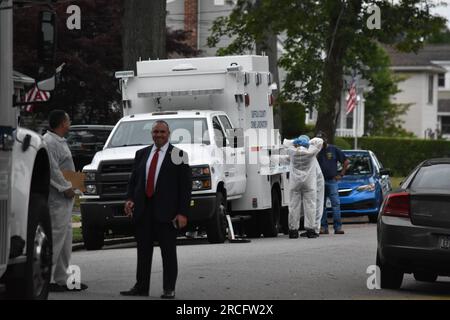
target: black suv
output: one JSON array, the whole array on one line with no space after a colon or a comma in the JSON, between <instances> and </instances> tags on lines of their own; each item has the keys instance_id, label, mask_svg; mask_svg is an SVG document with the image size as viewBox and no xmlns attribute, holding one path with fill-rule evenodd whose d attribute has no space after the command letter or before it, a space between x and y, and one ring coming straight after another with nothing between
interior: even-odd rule
<instances>
[{"instance_id":1,"label":"black suv","mask_svg":"<svg viewBox=\"0 0 450 320\"><path fill-rule=\"evenodd\" d=\"M71 151L76 171L81 171L85 165L90 164L96 152L102 150L105 143L114 126L102 125L72 125L66 138Z\"/></svg>"}]
</instances>

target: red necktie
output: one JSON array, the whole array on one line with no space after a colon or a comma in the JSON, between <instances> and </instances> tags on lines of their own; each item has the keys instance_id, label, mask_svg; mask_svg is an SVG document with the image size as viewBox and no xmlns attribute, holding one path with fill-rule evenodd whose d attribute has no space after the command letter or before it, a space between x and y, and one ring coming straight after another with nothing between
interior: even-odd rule
<instances>
[{"instance_id":1,"label":"red necktie","mask_svg":"<svg viewBox=\"0 0 450 320\"><path fill-rule=\"evenodd\" d=\"M147 183L146 193L149 198L153 196L154 190L154 186L156 170L158 161L160 148L157 148L155 153L151 161L151 162L148 174Z\"/></svg>"}]
</instances>

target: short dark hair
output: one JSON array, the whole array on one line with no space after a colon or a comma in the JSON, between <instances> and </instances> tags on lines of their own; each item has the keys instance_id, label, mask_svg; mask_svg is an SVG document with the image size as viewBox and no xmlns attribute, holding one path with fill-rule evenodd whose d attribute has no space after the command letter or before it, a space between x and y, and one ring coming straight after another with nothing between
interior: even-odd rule
<instances>
[{"instance_id":1,"label":"short dark hair","mask_svg":"<svg viewBox=\"0 0 450 320\"><path fill-rule=\"evenodd\" d=\"M65 111L57 109L55 109L50 112L48 120L49 122L49 128L53 130L57 128L67 119L67 115Z\"/></svg>"},{"instance_id":2,"label":"short dark hair","mask_svg":"<svg viewBox=\"0 0 450 320\"><path fill-rule=\"evenodd\" d=\"M163 120L157 120L153 123L152 128L152 132L153 130L153 128L158 124L164 124L167 128L169 132L170 130L170 128L167 122Z\"/></svg>"}]
</instances>

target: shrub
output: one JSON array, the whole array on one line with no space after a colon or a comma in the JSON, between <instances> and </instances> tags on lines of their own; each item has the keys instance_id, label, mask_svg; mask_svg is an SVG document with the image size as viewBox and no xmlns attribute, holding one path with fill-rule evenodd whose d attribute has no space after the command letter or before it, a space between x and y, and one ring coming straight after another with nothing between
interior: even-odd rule
<instances>
[{"instance_id":1,"label":"shrub","mask_svg":"<svg viewBox=\"0 0 450 320\"><path fill-rule=\"evenodd\" d=\"M363 137L358 139L358 148L360 149L373 151L382 163L384 167L392 170L394 176L405 176L421 162L427 159L435 158L450 157L450 141L440 140L429 140L405 138L379 137ZM344 138L348 143L353 144L353 138Z\"/></svg>"}]
</instances>

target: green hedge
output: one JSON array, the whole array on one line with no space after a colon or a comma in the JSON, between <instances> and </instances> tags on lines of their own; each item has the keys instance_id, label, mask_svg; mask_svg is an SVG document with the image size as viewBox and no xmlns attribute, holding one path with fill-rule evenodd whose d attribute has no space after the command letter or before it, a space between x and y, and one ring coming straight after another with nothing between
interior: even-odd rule
<instances>
[{"instance_id":1,"label":"green hedge","mask_svg":"<svg viewBox=\"0 0 450 320\"><path fill-rule=\"evenodd\" d=\"M450 157L450 141L440 140L428 140L405 138L377 137L363 137L358 139L358 149L370 150L374 152L385 168L389 168L393 171L393 175L398 176L405 176L421 162L426 159L435 158ZM345 138L345 140L353 146L354 138Z\"/></svg>"}]
</instances>

